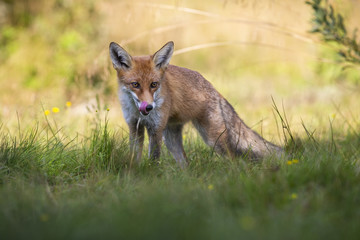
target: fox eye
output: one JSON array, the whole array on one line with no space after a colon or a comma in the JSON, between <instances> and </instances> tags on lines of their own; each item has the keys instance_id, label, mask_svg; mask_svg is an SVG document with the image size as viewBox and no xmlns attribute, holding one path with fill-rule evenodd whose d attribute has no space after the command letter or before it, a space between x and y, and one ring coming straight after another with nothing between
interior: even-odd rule
<instances>
[{"instance_id":1,"label":"fox eye","mask_svg":"<svg viewBox=\"0 0 360 240\"><path fill-rule=\"evenodd\" d=\"M152 82L150 86L152 88L156 88L158 86L158 82Z\"/></svg>"},{"instance_id":2,"label":"fox eye","mask_svg":"<svg viewBox=\"0 0 360 240\"><path fill-rule=\"evenodd\" d=\"M137 88L141 87L139 86L141 85L137 82L133 82L131 83L132 87Z\"/></svg>"}]
</instances>

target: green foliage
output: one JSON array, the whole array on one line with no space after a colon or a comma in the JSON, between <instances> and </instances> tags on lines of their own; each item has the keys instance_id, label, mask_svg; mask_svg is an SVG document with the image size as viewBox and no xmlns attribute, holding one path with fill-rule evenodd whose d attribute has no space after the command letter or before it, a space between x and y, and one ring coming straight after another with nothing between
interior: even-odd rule
<instances>
[{"instance_id":1,"label":"green foliage","mask_svg":"<svg viewBox=\"0 0 360 240\"><path fill-rule=\"evenodd\" d=\"M0 60L4 60L5 59L16 50L17 46L14 43L17 33L17 29L11 26L6 26L2 28L0 28L1 32L0 33L0 49L2 50L0 53Z\"/></svg>"},{"instance_id":2,"label":"green foliage","mask_svg":"<svg viewBox=\"0 0 360 240\"><path fill-rule=\"evenodd\" d=\"M26 27L30 25L38 12L39 12L39 7L43 1L19 0L3 0L2 2L4 3L7 8L8 15L6 21L13 26L17 26Z\"/></svg>"},{"instance_id":3,"label":"green foliage","mask_svg":"<svg viewBox=\"0 0 360 240\"><path fill-rule=\"evenodd\" d=\"M320 33L322 36L324 41L329 42L334 42L338 44L338 53L346 63L347 62L359 64L360 62L360 43L357 42L357 29L354 30L352 36L348 36L348 32L344 24L344 18L340 13L336 13L332 5L328 4L328 1L316 0L306 1L313 9L312 30L309 32L316 33Z\"/></svg>"},{"instance_id":4,"label":"green foliage","mask_svg":"<svg viewBox=\"0 0 360 240\"><path fill-rule=\"evenodd\" d=\"M99 24L95 24L100 17L94 6L94 1L76 1L54 0L46 1L42 0L34 1L23 0L19 1L7 1L6 10L9 13L5 22L0 28L0 59L3 63L0 69L3 73L11 78L13 82L19 83L26 89L33 91L49 90L56 88L62 88L66 91L73 90L76 80L83 81L84 83L77 83L78 87L83 87L85 83L85 76L84 72L88 72L88 66L92 64L94 56L98 55L99 47L97 44ZM15 20L23 17L29 20ZM25 17L29 15L32 18ZM13 71L14 67L17 71ZM5 84L8 82L4 80Z\"/></svg>"}]
</instances>

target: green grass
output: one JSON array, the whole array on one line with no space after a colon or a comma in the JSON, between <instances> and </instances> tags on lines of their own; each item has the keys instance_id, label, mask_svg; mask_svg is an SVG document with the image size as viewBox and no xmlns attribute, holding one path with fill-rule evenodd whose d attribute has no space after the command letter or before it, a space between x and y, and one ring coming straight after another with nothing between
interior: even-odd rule
<instances>
[{"instance_id":1,"label":"green grass","mask_svg":"<svg viewBox=\"0 0 360 240\"><path fill-rule=\"evenodd\" d=\"M229 159L216 155L197 137L188 132L189 137L185 138L185 147L191 162L187 169L180 170L165 148L159 163L155 164L146 159L139 165L130 166L126 133L109 130L106 119L83 136L69 137L64 134L62 129L56 131L49 121L41 128L39 124L18 136L2 133L0 145L0 230L3 239L104 239L108 238L129 239L296 239L357 239L360 234L358 226L360 216L359 133L350 128L337 129L330 127L319 137L312 134L288 144L290 159L298 159L290 165L286 159L266 159L260 163L252 163L245 159Z\"/></svg>"}]
</instances>

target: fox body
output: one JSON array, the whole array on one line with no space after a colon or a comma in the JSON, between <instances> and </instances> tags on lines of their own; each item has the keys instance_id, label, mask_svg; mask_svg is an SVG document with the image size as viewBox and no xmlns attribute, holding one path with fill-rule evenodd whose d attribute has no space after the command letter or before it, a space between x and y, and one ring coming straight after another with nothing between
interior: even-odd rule
<instances>
[{"instance_id":1,"label":"fox body","mask_svg":"<svg viewBox=\"0 0 360 240\"><path fill-rule=\"evenodd\" d=\"M186 166L187 162L182 141L182 130L185 123L191 121L206 143L221 154L227 154L233 157L244 155L257 159L270 154L280 155L283 149L267 141L247 126L239 117L227 100L198 72L169 64L174 48L173 42L169 42L153 55L132 57L121 47L113 41L110 45L110 54L113 65L117 73L119 88L119 95L124 117L129 127L130 133L130 151L136 153L135 159L140 162L144 139L144 130L147 129L149 138L149 157L153 159L159 158L162 139L170 152L181 167Z\"/></svg>"}]
</instances>

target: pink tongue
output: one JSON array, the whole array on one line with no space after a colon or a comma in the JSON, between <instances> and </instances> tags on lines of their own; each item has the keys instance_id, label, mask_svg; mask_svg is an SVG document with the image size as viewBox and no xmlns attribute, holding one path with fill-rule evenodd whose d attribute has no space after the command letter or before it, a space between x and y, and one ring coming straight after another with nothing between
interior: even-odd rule
<instances>
[{"instance_id":1,"label":"pink tongue","mask_svg":"<svg viewBox=\"0 0 360 240\"><path fill-rule=\"evenodd\" d=\"M148 105L146 101L142 101L144 102L141 102L139 110L140 111L144 114L148 114L148 112L146 110L147 105Z\"/></svg>"}]
</instances>

